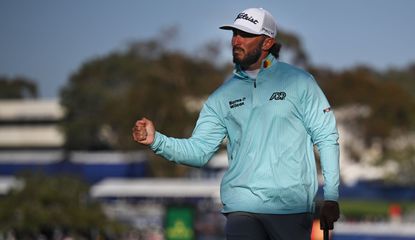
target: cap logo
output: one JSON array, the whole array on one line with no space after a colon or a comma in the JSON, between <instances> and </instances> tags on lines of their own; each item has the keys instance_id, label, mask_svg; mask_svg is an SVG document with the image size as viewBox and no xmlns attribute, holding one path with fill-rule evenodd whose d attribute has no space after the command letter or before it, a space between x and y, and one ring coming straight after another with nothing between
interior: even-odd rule
<instances>
[{"instance_id":1,"label":"cap logo","mask_svg":"<svg viewBox=\"0 0 415 240\"><path fill-rule=\"evenodd\" d=\"M263 27L262 30L267 33L271 35L274 35L274 32L267 29Z\"/></svg>"},{"instance_id":2,"label":"cap logo","mask_svg":"<svg viewBox=\"0 0 415 240\"><path fill-rule=\"evenodd\" d=\"M259 21L255 19L251 16L250 17L247 13L241 12L243 13L239 13L235 20L236 21L237 19L241 19L249 21L253 23L254 24L260 23L259 22Z\"/></svg>"}]
</instances>

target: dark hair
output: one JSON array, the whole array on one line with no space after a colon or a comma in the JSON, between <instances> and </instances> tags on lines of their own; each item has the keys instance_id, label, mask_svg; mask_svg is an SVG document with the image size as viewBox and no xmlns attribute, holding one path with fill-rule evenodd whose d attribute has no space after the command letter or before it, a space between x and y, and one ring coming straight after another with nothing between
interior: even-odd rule
<instances>
[{"instance_id":1,"label":"dark hair","mask_svg":"<svg viewBox=\"0 0 415 240\"><path fill-rule=\"evenodd\" d=\"M280 48L281 50L282 45L278 42L277 42L270 48L269 52L277 59L279 58Z\"/></svg>"}]
</instances>

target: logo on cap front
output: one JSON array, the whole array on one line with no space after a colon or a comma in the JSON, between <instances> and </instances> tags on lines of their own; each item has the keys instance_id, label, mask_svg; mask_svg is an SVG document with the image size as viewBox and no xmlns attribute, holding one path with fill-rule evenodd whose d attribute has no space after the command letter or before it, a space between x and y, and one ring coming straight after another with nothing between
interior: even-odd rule
<instances>
[{"instance_id":1,"label":"logo on cap front","mask_svg":"<svg viewBox=\"0 0 415 240\"><path fill-rule=\"evenodd\" d=\"M235 20L236 21L237 19L241 19L249 21L253 23L254 24L256 24L260 22L254 18L251 15L250 17L247 13L241 12L243 13L239 13Z\"/></svg>"}]
</instances>

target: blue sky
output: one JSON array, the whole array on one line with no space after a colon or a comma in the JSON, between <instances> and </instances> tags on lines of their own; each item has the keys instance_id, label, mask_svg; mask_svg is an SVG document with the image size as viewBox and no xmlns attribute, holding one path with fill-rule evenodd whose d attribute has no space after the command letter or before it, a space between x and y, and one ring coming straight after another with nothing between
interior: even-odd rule
<instances>
[{"instance_id":1,"label":"blue sky","mask_svg":"<svg viewBox=\"0 0 415 240\"><path fill-rule=\"evenodd\" d=\"M124 48L131 41L153 38L164 28L175 26L179 28L179 35L174 41L173 45L190 53L210 41L217 40L227 44L231 36L229 32L217 29L220 25L230 23L239 11L249 7L264 7L274 15L280 28L297 34L301 39L314 64L339 69L349 68L359 64L365 64L380 70L392 67L402 68L415 61L415 27L415 0L350 0L346 1L324 0L272 0L254 1L240 0L236 1L224 0L194 1L188 0L155 0L149 1L117 0L35 0L0 0L0 75L11 77L22 75L37 81L42 98L53 98L58 96L59 89L66 84L71 74L92 58L105 55L113 51ZM225 47L223 55L230 56L230 49Z\"/></svg>"}]
</instances>

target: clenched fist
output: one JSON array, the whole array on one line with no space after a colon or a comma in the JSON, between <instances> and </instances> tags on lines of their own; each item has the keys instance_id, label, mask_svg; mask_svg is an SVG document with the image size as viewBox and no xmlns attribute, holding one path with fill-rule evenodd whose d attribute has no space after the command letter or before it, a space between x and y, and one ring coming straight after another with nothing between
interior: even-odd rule
<instances>
[{"instance_id":1,"label":"clenched fist","mask_svg":"<svg viewBox=\"0 0 415 240\"><path fill-rule=\"evenodd\" d=\"M137 121L132 129L133 140L141 144L148 145L152 144L154 140L155 132L155 128L153 122L145 118L143 118Z\"/></svg>"}]
</instances>

